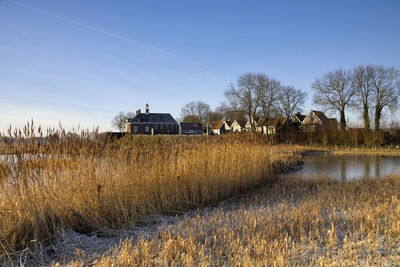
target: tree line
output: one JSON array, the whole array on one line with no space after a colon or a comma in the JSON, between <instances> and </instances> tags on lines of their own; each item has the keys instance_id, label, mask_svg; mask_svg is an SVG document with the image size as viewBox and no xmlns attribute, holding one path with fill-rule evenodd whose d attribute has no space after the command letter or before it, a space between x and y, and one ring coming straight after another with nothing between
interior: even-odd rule
<instances>
[{"instance_id":1,"label":"tree line","mask_svg":"<svg viewBox=\"0 0 400 267\"><path fill-rule=\"evenodd\" d=\"M400 103L400 75L398 70L393 67L385 67L381 65L359 65L351 69L345 70L341 68L327 73L315 79L311 86L313 93L313 104L325 112L338 112L340 130L346 129L346 111L361 111L364 127L367 131L371 130L371 119L373 115L373 127L376 132L380 130L383 111L388 108L392 113L399 109ZM257 122L254 118L263 117L267 120L272 117L284 116L290 119L295 112L301 112L307 93L292 86L284 86L281 82L262 73L244 73L238 77L236 84L231 83L225 94L226 99L214 112L210 112L210 106L202 102L190 102L181 109L184 120L203 123L213 117L218 117L215 113L219 113L219 117L227 119L246 119L252 118L251 123L253 130Z\"/></svg>"},{"instance_id":2,"label":"tree line","mask_svg":"<svg viewBox=\"0 0 400 267\"><path fill-rule=\"evenodd\" d=\"M345 113L349 110L361 110L365 130L371 131L371 123L370 118L372 113L374 117L374 127L375 131L379 131L383 112L386 108L393 112L399 108L400 96L400 78L399 71L392 67L388 68L380 65L360 65L348 70L340 69L333 71L327 73L320 78L315 79L312 85L312 89L314 90L313 103L327 111L337 111L340 115L340 126L341 130L346 129L346 120Z\"/></svg>"},{"instance_id":3,"label":"tree line","mask_svg":"<svg viewBox=\"0 0 400 267\"><path fill-rule=\"evenodd\" d=\"M261 116L267 119L280 115L291 117L296 112L301 111L301 108L304 103L307 94L301 90L296 89L292 86L288 86L282 85L280 81L270 77L263 73L245 73L239 76L236 84L231 83L229 87L224 93L226 100L221 103L214 111L211 111L210 106L200 101L195 101L188 103L182 107L181 114L183 121L190 122L200 122L203 126L209 121L223 119L231 120L246 121L251 118L250 122L254 132L257 123L256 118Z\"/></svg>"},{"instance_id":4,"label":"tree line","mask_svg":"<svg viewBox=\"0 0 400 267\"><path fill-rule=\"evenodd\" d=\"M371 117L373 117L373 130L380 131L383 111L388 108L392 113L399 109L400 103L400 76L399 71L393 67L385 67L381 65L359 65L351 69L339 69L331 71L315 79L311 85L313 96L313 104L325 112L334 112L339 114L339 123L341 131L346 129L346 112L351 111L361 111L365 129L371 132ZM290 119L296 112L301 112L307 96L306 92L293 86L284 85L278 80L263 73L244 73L238 76L236 83L231 83L224 93L225 98L219 106L212 110L209 104L201 101L193 101L186 104L181 108L181 120L185 122L201 123L204 127L208 122L222 119L244 121L249 120L254 132L257 123L256 118L263 116L267 122L271 117L284 116ZM124 113L120 112L111 122L114 127L123 131L126 119L136 116L133 112Z\"/></svg>"}]
</instances>

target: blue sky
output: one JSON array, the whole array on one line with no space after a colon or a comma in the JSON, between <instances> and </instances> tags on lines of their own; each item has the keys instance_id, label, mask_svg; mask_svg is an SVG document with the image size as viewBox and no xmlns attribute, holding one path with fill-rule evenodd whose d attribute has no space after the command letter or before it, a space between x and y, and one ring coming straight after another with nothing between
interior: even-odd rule
<instances>
[{"instance_id":1,"label":"blue sky","mask_svg":"<svg viewBox=\"0 0 400 267\"><path fill-rule=\"evenodd\" d=\"M310 92L304 109L307 113L312 106L310 85L316 77L336 68L350 68L358 64L382 64L400 69L400 1L195 1L100 1L0 0L0 132L4 132L10 124L19 127L31 119L45 127L57 127L60 120L68 130L79 124L83 129L99 125L102 131L111 129L110 120L120 111L127 112L142 108L148 102L152 112L170 112L175 117L179 117L181 107L189 101L200 100L210 104L214 108L224 99L223 92L243 72L263 72L287 85ZM357 122L357 117L353 111L350 117Z\"/></svg>"}]
</instances>

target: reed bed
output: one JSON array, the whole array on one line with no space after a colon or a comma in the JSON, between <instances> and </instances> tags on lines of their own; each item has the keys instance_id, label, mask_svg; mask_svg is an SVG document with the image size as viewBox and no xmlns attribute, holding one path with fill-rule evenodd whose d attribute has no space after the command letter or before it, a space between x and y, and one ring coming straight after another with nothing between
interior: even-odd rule
<instances>
[{"instance_id":1,"label":"reed bed","mask_svg":"<svg viewBox=\"0 0 400 267\"><path fill-rule=\"evenodd\" d=\"M380 156L389 157L400 157L400 147L398 146L392 146L394 147L382 148L370 149L362 148L358 148L338 149L333 149L334 153L337 154L351 154Z\"/></svg>"},{"instance_id":2,"label":"reed bed","mask_svg":"<svg viewBox=\"0 0 400 267\"><path fill-rule=\"evenodd\" d=\"M306 180L296 178L278 182L257 193L252 194L232 203L226 203L214 209L192 216L186 216L173 225L161 230L150 236L126 240L95 262L96 266L293 266L372 266L388 266L397 265L400 261L400 176L391 175L380 179L366 179L341 182L325 178ZM81 253L72 264L77 266L84 265L85 260Z\"/></svg>"},{"instance_id":3,"label":"reed bed","mask_svg":"<svg viewBox=\"0 0 400 267\"><path fill-rule=\"evenodd\" d=\"M5 257L8 253L28 247L37 247L46 242L52 242L52 238L62 229L71 229L79 233L85 234L105 228L126 228L143 223L146 216L153 214L165 214L169 215L212 204L240 193L267 181L271 175L297 165L301 162L300 149L287 146L269 146L261 139L257 140L253 137L236 135L213 138L194 138L139 136L129 136L117 141L106 140L95 132L82 131L78 134L67 133L63 130L47 130L46 138L39 127L38 131L31 123L23 129L8 133L14 138L3 138L3 149L5 153L0 161L0 257Z\"/></svg>"}]
</instances>

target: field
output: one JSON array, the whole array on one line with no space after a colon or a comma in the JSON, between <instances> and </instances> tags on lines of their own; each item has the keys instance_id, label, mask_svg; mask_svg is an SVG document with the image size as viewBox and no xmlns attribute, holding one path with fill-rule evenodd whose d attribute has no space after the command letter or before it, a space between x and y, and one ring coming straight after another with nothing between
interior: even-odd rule
<instances>
[{"instance_id":1,"label":"field","mask_svg":"<svg viewBox=\"0 0 400 267\"><path fill-rule=\"evenodd\" d=\"M210 138L189 138L133 136L110 143L93 133L83 132L79 135L66 134L61 130L57 132L50 132L46 138L33 138L43 135L31 126L14 135L16 142L4 139L5 154L0 166L0 239L1 247L0 252L4 261L15 252L29 248L34 250L53 242L58 233L65 229L71 229L81 235L105 229L127 229L142 224L144 219L152 214L171 215L213 204L241 193L267 182L272 174L297 166L301 161L300 148L285 146L269 146L262 139L256 140L250 136L233 136Z\"/></svg>"}]
</instances>

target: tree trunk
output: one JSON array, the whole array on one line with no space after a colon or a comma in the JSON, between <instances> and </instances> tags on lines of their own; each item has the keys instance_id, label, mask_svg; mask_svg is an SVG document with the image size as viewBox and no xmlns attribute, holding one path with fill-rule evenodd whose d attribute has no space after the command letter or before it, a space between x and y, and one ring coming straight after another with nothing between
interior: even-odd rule
<instances>
[{"instance_id":1,"label":"tree trunk","mask_svg":"<svg viewBox=\"0 0 400 267\"><path fill-rule=\"evenodd\" d=\"M249 114L250 121L249 119L251 127L251 131L254 135L256 132L256 126L255 121L253 121L254 118L252 113Z\"/></svg>"},{"instance_id":2,"label":"tree trunk","mask_svg":"<svg viewBox=\"0 0 400 267\"><path fill-rule=\"evenodd\" d=\"M375 131L379 131L380 127L380 122L382 109L380 105L377 105L375 109L375 122L374 120L375 126Z\"/></svg>"},{"instance_id":3,"label":"tree trunk","mask_svg":"<svg viewBox=\"0 0 400 267\"><path fill-rule=\"evenodd\" d=\"M346 121L344 109L340 111L340 128L342 131L346 129Z\"/></svg>"},{"instance_id":4,"label":"tree trunk","mask_svg":"<svg viewBox=\"0 0 400 267\"><path fill-rule=\"evenodd\" d=\"M364 127L367 131L370 131L370 125L369 112L368 105L364 105L363 109L363 113Z\"/></svg>"}]
</instances>

